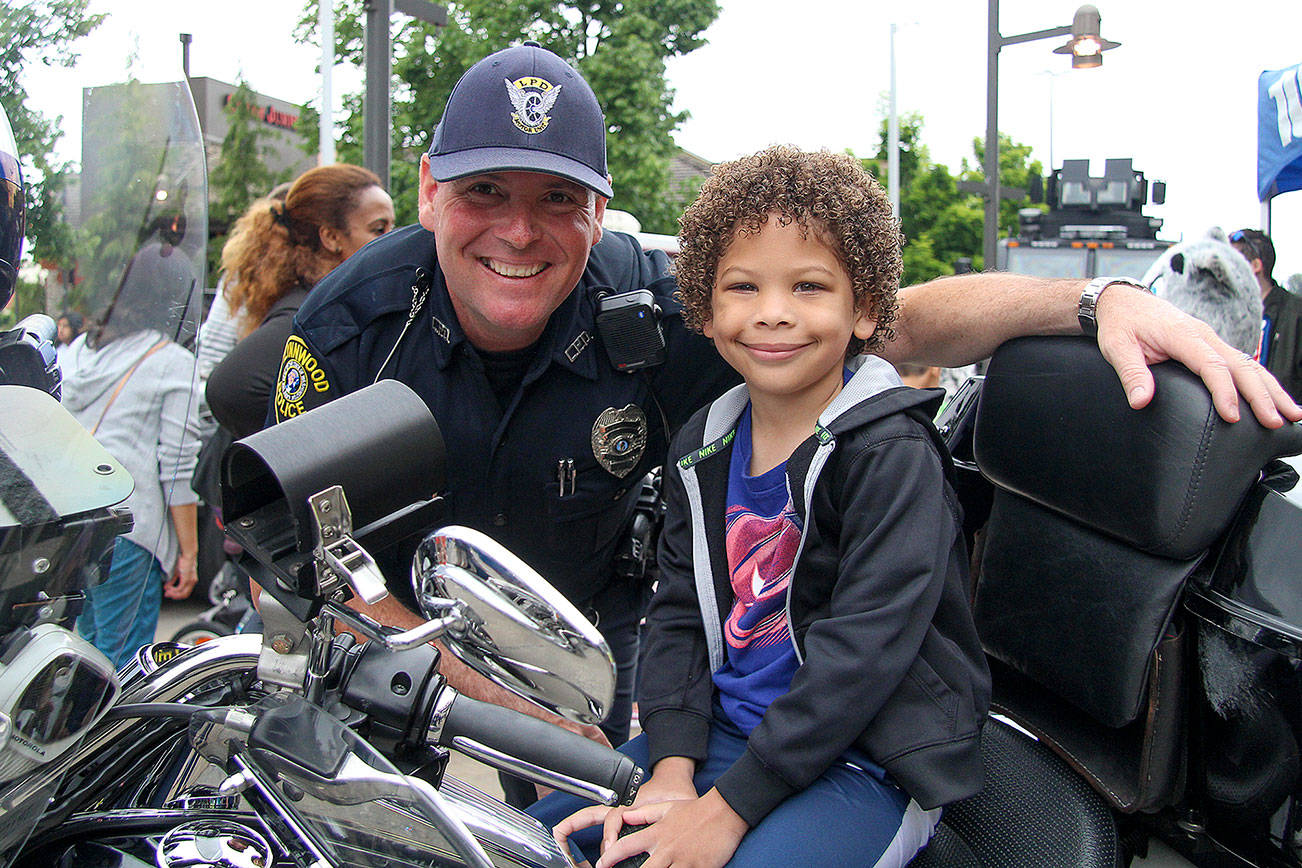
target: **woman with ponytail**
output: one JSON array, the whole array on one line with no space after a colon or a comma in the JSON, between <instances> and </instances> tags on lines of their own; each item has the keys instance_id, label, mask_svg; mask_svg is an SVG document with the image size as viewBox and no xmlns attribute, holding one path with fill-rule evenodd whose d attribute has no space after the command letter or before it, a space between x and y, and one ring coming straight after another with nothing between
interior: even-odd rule
<instances>
[{"instance_id":1,"label":"woman with ponytail","mask_svg":"<svg viewBox=\"0 0 1302 868\"><path fill-rule=\"evenodd\" d=\"M374 173L354 165L336 164L309 169L294 182L282 203L269 198L256 200L237 222L222 252L222 268L226 275L227 301L239 319L240 341L210 375L205 393L215 418L236 440L261 429L292 318L314 284L368 242L394 228L393 203Z\"/></svg>"}]
</instances>

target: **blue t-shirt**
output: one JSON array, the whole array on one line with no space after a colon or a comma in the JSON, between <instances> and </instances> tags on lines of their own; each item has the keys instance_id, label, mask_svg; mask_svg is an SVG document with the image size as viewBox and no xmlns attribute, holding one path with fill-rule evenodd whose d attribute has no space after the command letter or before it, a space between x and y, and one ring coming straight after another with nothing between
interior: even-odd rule
<instances>
[{"instance_id":1,"label":"blue t-shirt","mask_svg":"<svg viewBox=\"0 0 1302 868\"><path fill-rule=\"evenodd\" d=\"M787 590L801 538L802 524L794 509L786 482L786 462L756 477L747 473L752 455L751 414L749 405L740 418L731 457L726 517L726 548L734 602L724 624L725 662L713 677L720 703L730 720L747 736L757 726L769 704L788 690L798 663L787 616Z\"/></svg>"}]
</instances>

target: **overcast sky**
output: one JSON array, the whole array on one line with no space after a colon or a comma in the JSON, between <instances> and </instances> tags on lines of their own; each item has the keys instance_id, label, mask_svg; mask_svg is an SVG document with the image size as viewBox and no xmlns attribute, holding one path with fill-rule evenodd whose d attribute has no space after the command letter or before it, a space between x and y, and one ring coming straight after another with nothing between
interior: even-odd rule
<instances>
[{"instance_id":1,"label":"overcast sky","mask_svg":"<svg viewBox=\"0 0 1302 868\"><path fill-rule=\"evenodd\" d=\"M1000 59L1000 130L1031 147L1042 163L1060 165L1064 158L1091 158L1097 175L1105 157L1133 157L1136 169L1168 184L1167 203L1149 210L1167 221L1162 235L1173 240L1200 234L1213 223L1230 229L1261 224L1261 207L1256 198L1256 81L1261 71L1302 63L1302 3L1297 0L1239 0L1233 4L1177 3L1166 0L1098 0L1104 36L1123 45L1107 53L1102 69L1070 71L1069 59L1051 52L1063 39L1006 46ZM986 4L977 0L925 0L896 4L811 0L723 0L720 17L707 33L709 45L669 65L678 108L693 115L676 136L681 146L711 160L729 159L776 142L868 153L873 151L889 85L889 27L895 17L898 110L921 113L932 158L956 171L963 157L973 161L971 139L984 135ZM178 32L192 32L191 74L233 81L242 74L256 90L293 102L318 101L317 51L292 43L290 32L303 7L299 0L229 0L161 5L144 0L92 0L92 9L111 13L105 25L77 46L83 57L73 70L34 68L25 81L42 112L64 115L62 151L79 159L81 87L121 81L132 51L141 80L164 80L180 72ZM1069 24L1078 4L1056 0L1003 0L999 30L1006 36ZM1273 232L1279 253L1277 279L1302 270L1302 191L1277 197L1273 206ZM337 67L336 90L359 87L360 78L352 71Z\"/></svg>"}]
</instances>

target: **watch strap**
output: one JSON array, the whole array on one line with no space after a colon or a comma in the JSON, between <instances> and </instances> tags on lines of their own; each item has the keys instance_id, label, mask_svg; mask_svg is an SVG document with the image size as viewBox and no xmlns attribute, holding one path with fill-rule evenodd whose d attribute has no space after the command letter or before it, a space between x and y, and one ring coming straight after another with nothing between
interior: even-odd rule
<instances>
[{"instance_id":1,"label":"watch strap","mask_svg":"<svg viewBox=\"0 0 1302 868\"><path fill-rule=\"evenodd\" d=\"M1096 277L1089 281L1082 293L1078 303L1077 316L1082 332L1087 335L1096 336L1098 332L1097 313L1098 300L1106 289L1118 283L1140 289L1144 289L1141 285L1129 278L1107 277Z\"/></svg>"}]
</instances>

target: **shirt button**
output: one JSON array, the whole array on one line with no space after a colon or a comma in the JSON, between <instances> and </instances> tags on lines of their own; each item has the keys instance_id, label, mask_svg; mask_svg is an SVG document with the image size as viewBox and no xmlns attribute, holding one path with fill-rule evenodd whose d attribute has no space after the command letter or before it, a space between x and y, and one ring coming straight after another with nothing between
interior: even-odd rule
<instances>
[{"instance_id":1,"label":"shirt button","mask_svg":"<svg viewBox=\"0 0 1302 868\"><path fill-rule=\"evenodd\" d=\"M506 517L504 513L497 513L492 519L494 526L501 527L506 525L507 521Z\"/></svg>"}]
</instances>

